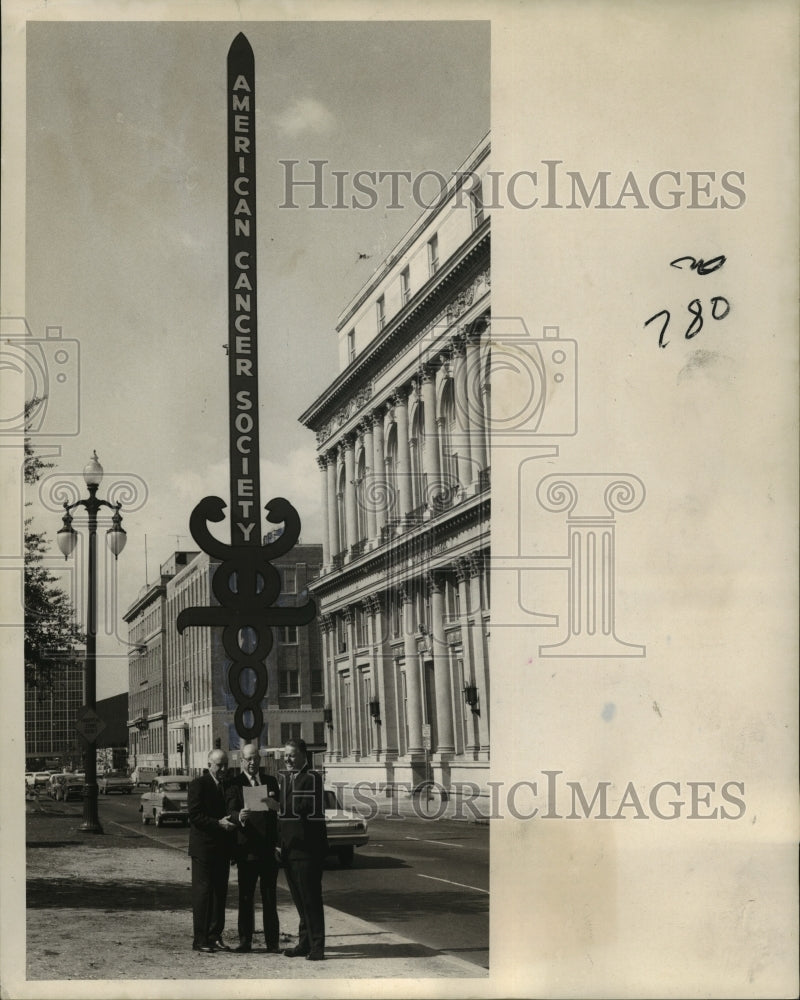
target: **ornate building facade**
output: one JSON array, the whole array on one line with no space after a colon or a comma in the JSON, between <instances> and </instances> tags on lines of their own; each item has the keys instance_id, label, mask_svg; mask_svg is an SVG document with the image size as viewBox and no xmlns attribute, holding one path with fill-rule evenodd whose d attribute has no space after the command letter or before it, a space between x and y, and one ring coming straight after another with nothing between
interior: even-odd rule
<instances>
[{"instance_id":1,"label":"ornate building facade","mask_svg":"<svg viewBox=\"0 0 800 1000\"><path fill-rule=\"evenodd\" d=\"M325 526L322 577L311 587L320 604L328 734L325 767L333 779L352 783L361 780L414 789L431 779L450 796L468 783L485 790L489 764L489 437L490 229L483 208L483 182L490 164L488 136L453 176L444 197L413 226L342 313L338 322L340 374L299 419L315 433Z\"/></svg>"}]
</instances>

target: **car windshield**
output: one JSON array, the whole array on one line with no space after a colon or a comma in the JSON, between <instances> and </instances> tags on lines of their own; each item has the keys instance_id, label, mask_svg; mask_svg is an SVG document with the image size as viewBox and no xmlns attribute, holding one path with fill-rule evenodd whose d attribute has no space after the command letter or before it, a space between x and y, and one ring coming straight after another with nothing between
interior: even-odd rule
<instances>
[{"instance_id":1,"label":"car windshield","mask_svg":"<svg viewBox=\"0 0 800 1000\"><path fill-rule=\"evenodd\" d=\"M172 781L162 782L159 786L160 789L164 791L185 791L188 786L188 782Z\"/></svg>"}]
</instances>

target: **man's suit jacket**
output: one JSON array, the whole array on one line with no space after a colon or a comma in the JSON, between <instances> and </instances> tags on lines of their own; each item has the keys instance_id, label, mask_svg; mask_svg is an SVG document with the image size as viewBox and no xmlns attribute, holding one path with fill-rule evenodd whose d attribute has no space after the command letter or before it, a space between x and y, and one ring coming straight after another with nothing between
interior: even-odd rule
<instances>
[{"instance_id":1,"label":"man's suit jacket","mask_svg":"<svg viewBox=\"0 0 800 1000\"><path fill-rule=\"evenodd\" d=\"M274 852L278 838L278 825L277 812L271 810L263 811L250 811L246 822L243 826L239 820L239 812L244 806L244 789L250 786L250 781L246 774L240 771L229 783L226 790L226 802L231 818L237 825L234 854L237 860L261 860L274 859ZM280 793L277 779L271 775L260 773L258 777L261 785L265 786L268 796L278 802Z\"/></svg>"},{"instance_id":2,"label":"man's suit jacket","mask_svg":"<svg viewBox=\"0 0 800 1000\"><path fill-rule=\"evenodd\" d=\"M219 787L208 771L204 771L201 775L190 782L188 790L188 811L190 826L188 854L193 857L206 860L221 860L230 858L233 842L232 834L219 826L219 820L228 814L224 789L221 783Z\"/></svg>"},{"instance_id":3,"label":"man's suit jacket","mask_svg":"<svg viewBox=\"0 0 800 1000\"><path fill-rule=\"evenodd\" d=\"M291 778L291 772L281 772L281 803L279 828L282 860L309 858L323 862L327 852L327 838L324 814L323 777L319 772L311 770L306 765ZM289 785L291 779L292 785L291 793Z\"/></svg>"}]
</instances>

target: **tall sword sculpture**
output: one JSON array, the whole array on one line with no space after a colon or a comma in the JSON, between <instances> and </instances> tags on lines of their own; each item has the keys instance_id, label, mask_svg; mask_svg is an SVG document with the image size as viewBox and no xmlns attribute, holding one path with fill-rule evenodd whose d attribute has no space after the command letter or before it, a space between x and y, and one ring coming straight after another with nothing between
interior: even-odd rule
<instances>
[{"instance_id":1,"label":"tall sword sculpture","mask_svg":"<svg viewBox=\"0 0 800 1000\"><path fill-rule=\"evenodd\" d=\"M266 659L272 647L271 626L304 625L312 621L317 611L312 600L299 607L274 607L281 590L280 574L270 562L294 548L300 533L300 519L293 505L283 498L275 498L266 503L267 521L284 526L281 534L270 543L262 543L260 509L258 369L257 338L255 73L252 47L241 32L229 48L227 67L228 131L229 377L230 521L231 545L224 544L212 535L207 522L223 522L226 503L217 496L206 497L192 510L189 529L197 545L219 563L212 580L212 590L220 606L186 608L177 617L178 634L193 626L223 626L223 647L231 662L228 677L229 688L237 703L234 718L235 730L244 741L257 740L263 729L262 703L268 692ZM252 671L246 693L242 686L244 671Z\"/></svg>"}]
</instances>

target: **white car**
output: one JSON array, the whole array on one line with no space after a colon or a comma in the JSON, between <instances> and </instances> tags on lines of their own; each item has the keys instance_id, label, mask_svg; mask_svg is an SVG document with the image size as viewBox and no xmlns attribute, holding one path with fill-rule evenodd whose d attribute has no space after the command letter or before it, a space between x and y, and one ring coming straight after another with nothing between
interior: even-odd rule
<instances>
[{"instance_id":1,"label":"white car","mask_svg":"<svg viewBox=\"0 0 800 1000\"><path fill-rule=\"evenodd\" d=\"M149 790L141 796L139 809L142 814L142 823L147 825L152 819L156 826L161 826L165 819L177 819L185 825L189 823L188 810L188 789L191 779L187 776L165 776L156 776L152 781Z\"/></svg>"},{"instance_id":2,"label":"white car","mask_svg":"<svg viewBox=\"0 0 800 1000\"><path fill-rule=\"evenodd\" d=\"M336 853L342 866L349 867L353 864L355 847L367 844L369 840L367 821L355 811L343 807L335 792L331 789L324 789L325 819L329 853Z\"/></svg>"}]
</instances>

